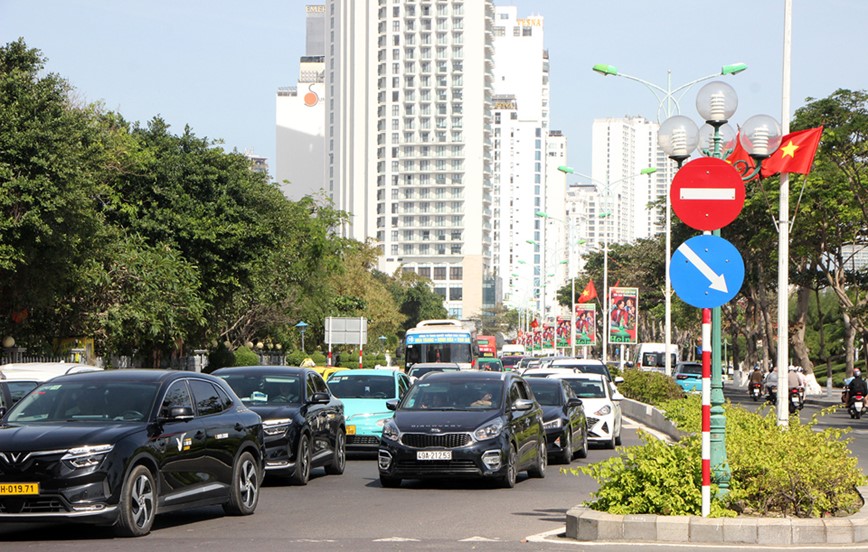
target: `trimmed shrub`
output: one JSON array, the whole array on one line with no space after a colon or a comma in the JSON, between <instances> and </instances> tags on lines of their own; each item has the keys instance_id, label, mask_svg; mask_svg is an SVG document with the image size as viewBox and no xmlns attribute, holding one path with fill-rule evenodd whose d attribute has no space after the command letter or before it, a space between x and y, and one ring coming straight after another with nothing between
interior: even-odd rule
<instances>
[{"instance_id":1,"label":"trimmed shrub","mask_svg":"<svg viewBox=\"0 0 868 552\"><path fill-rule=\"evenodd\" d=\"M625 381L617 387L625 397L647 404L658 405L665 401L683 397L685 392L675 383L673 379L659 372L647 372L635 369L625 370L622 375Z\"/></svg>"},{"instance_id":2,"label":"trimmed shrub","mask_svg":"<svg viewBox=\"0 0 868 552\"><path fill-rule=\"evenodd\" d=\"M234 366L252 366L260 364L258 355L246 346L242 346L234 351Z\"/></svg>"},{"instance_id":3,"label":"trimmed shrub","mask_svg":"<svg viewBox=\"0 0 868 552\"><path fill-rule=\"evenodd\" d=\"M227 349L224 344L221 343L218 348L209 353L208 358L208 364L205 370L208 373L223 367L233 366L235 359L233 352Z\"/></svg>"}]
</instances>

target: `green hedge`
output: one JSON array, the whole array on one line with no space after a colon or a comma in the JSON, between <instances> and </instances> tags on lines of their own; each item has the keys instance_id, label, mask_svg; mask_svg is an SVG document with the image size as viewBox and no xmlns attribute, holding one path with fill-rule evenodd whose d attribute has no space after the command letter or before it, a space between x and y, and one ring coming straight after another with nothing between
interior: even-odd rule
<instances>
[{"instance_id":1,"label":"green hedge","mask_svg":"<svg viewBox=\"0 0 868 552\"><path fill-rule=\"evenodd\" d=\"M624 382L618 385L619 391L626 397L646 404L657 405L668 400L684 397L684 392L675 382L672 378L658 372L648 372L636 369L627 369L623 373Z\"/></svg>"},{"instance_id":2,"label":"green hedge","mask_svg":"<svg viewBox=\"0 0 868 552\"><path fill-rule=\"evenodd\" d=\"M775 412L769 409L756 414L740 406L727 403L725 407L727 422L727 458L731 471L730 492L723 500L713 499L711 511L712 517L733 516L737 514L812 517L854 513L862 504L855 487L865 483L865 478L847 446L850 440L842 438L846 430L831 429L814 431L818 416L803 425L796 416L791 416L788 429L777 428ZM594 477L601 485L587 505L594 509L619 514L701 515L701 442L700 437L701 407L700 396L664 401L660 406L677 426L692 434L678 443L669 444L642 434L644 444L638 447L622 448L618 455L597 464L569 470L576 475L583 473ZM822 416L838 407L833 407L821 413Z\"/></svg>"}]
</instances>

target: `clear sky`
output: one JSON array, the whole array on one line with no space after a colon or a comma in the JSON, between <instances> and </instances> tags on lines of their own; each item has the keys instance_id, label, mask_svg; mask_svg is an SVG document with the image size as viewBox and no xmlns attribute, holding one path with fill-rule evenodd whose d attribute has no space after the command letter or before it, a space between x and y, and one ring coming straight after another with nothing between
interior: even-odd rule
<instances>
[{"instance_id":1,"label":"clear sky","mask_svg":"<svg viewBox=\"0 0 868 552\"><path fill-rule=\"evenodd\" d=\"M226 148L267 156L273 175L275 144L275 98L277 87L295 85L305 41L305 5L315 0L0 0L0 41L4 44L21 37L48 58L47 69L68 79L85 101L100 101L129 120L144 122L160 114L179 134L188 123L196 135L223 140ZM551 69L551 126L568 136L569 163L579 172L590 172L590 137L593 118L639 115L656 120L657 101L642 84L619 77L604 77L590 71L595 62L616 65L622 72L666 87L669 70L673 87L719 71L722 64L745 62L749 70L726 80L737 89L740 104L732 122L737 124L760 112L781 118L784 0L730 0L720 3L697 0L515 0L496 4L519 6L519 16L543 15ZM793 0L793 22L791 112L803 105L806 97L824 98L839 88L868 90L868 0ZM681 99L681 112L698 121L694 105L696 85Z\"/></svg>"}]
</instances>

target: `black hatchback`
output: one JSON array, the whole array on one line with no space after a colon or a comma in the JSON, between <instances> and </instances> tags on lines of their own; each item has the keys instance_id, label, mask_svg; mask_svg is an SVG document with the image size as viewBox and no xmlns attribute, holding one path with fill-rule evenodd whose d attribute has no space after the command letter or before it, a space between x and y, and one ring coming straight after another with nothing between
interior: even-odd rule
<instances>
[{"instance_id":1,"label":"black hatchback","mask_svg":"<svg viewBox=\"0 0 868 552\"><path fill-rule=\"evenodd\" d=\"M247 409L223 381L205 374L158 370L115 370L71 374L54 378L29 393L0 418L0 522L86 522L101 525L113 525L120 536L140 536L149 533L156 514L208 505L222 505L227 514L252 515L258 502L264 452L262 425L259 416Z\"/></svg>"},{"instance_id":2,"label":"black hatchback","mask_svg":"<svg viewBox=\"0 0 868 552\"><path fill-rule=\"evenodd\" d=\"M396 414L385 423L378 453L378 463L381 486L398 487L403 479L480 477L493 479L508 489L515 485L517 472L527 470L529 477L545 477L547 462L546 441L541 408L525 380L512 372L493 372L462 371L432 373L417 381L400 402L388 400L387 405Z\"/></svg>"},{"instance_id":3,"label":"black hatchback","mask_svg":"<svg viewBox=\"0 0 868 552\"><path fill-rule=\"evenodd\" d=\"M346 427L343 402L332 394L320 375L314 369L283 366L249 366L223 368L213 371L213 375L224 380L234 389L245 405L262 417L265 436L266 458L265 467L266 473L287 478L296 485L306 485L310 479L311 468L323 466L327 474L343 474L346 463Z\"/></svg>"},{"instance_id":4,"label":"black hatchback","mask_svg":"<svg viewBox=\"0 0 868 552\"><path fill-rule=\"evenodd\" d=\"M588 451L588 432L585 411L581 400L566 381L558 379L530 377L526 379L543 410L544 424L547 438L548 454L562 464L569 464L575 456L586 458Z\"/></svg>"}]
</instances>

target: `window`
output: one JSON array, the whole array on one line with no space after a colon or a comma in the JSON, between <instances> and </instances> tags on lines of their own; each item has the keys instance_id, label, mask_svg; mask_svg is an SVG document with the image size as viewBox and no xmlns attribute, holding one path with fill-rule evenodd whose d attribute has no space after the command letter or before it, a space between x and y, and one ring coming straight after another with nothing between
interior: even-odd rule
<instances>
[{"instance_id":1,"label":"window","mask_svg":"<svg viewBox=\"0 0 868 552\"><path fill-rule=\"evenodd\" d=\"M432 279L441 281L446 279L446 267L434 267L433 272L434 278Z\"/></svg>"},{"instance_id":2,"label":"window","mask_svg":"<svg viewBox=\"0 0 868 552\"><path fill-rule=\"evenodd\" d=\"M186 385L185 381L179 381L172 384L165 395L161 405L160 414L162 416L168 417L171 409L177 407L184 407L193 408L193 402Z\"/></svg>"},{"instance_id":3,"label":"window","mask_svg":"<svg viewBox=\"0 0 868 552\"><path fill-rule=\"evenodd\" d=\"M449 300L458 301L462 300L463 296L463 291L461 287L449 287Z\"/></svg>"},{"instance_id":4,"label":"window","mask_svg":"<svg viewBox=\"0 0 868 552\"><path fill-rule=\"evenodd\" d=\"M430 279L431 277L431 268L429 267L420 267L418 270L418 275Z\"/></svg>"},{"instance_id":5,"label":"window","mask_svg":"<svg viewBox=\"0 0 868 552\"><path fill-rule=\"evenodd\" d=\"M195 380L190 380L190 386L195 400L196 408L199 416L204 416L222 412L223 408L223 403L214 385L210 382Z\"/></svg>"}]
</instances>

